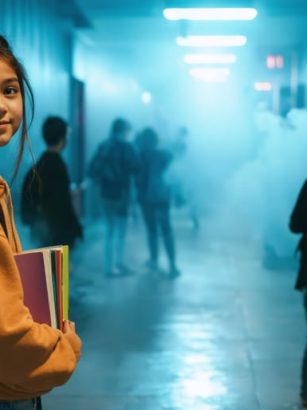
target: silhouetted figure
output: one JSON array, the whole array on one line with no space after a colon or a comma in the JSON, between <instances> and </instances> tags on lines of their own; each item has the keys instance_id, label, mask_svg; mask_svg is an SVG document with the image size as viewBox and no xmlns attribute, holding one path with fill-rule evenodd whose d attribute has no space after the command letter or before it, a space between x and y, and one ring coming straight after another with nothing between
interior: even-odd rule
<instances>
[{"instance_id":1,"label":"silhouetted figure","mask_svg":"<svg viewBox=\"0 0 307 410\"><path fill-rule=\"evenodd\" d=\"M66 122L60 117L48 117L43 125L42 131L44 140L47 145L47 149L42 155L35 167L30 170L27 174L23 185L21 210L23 222L31 227L32 239L41 246L48 246L60 244L66 244L72 247L77 239L82 237L82 228L73 207L70 189L70 181L67 168L60 154L66 145L68 126Z\"/></svg>"},{"instance_id":2,"label":"silhouetted figure","mask_svg":"<svg viewBox=\"0 0 307 410\"><path fill-rule=\"evenodd\" d=\"M129 273L129 269L125 265L125 244L126 230L130 200L130 194L131 178L138 168L138 163L136 154L131 144L127 141L131 130L131 126L126 120L119 118L114 121L111 127L110 137L99 146L89 166L89 175L100 187L103 204L105 223L105 240L104 263L104 271L105 275L111 277L120 274L125 274Z\"/></svg>"},{"instance_id":3,"label":"silhouetted figure","mask_svg":"<svg viewBox=\"0 0 307 410\"><path fill-rule=\"evenodd\" d=\"M303 293L305 314L307 319L307 182L306 180L301 191L290 219L290 228L293 233L302 234L302 237L299 243L298 248L300 255L300 266L295 288ZM303 408L307 408L307 344L306 344L304 356L303 360L302 373L301 396Z\"/></svg>"},{"instance_id":4,"label":"silhouetted figure","mask_svg":"<svg viewBox=\"0 0 307 410\"><path fill-rule=\"evenodd\" d=\"M172 151L174 155L175 158L180 158L183 156L185 156L188 148L188 138L189 134L187 128L183 126L184 127L180 127L172 145Z\"/></svg>"},{"instance_id":5,"label":"silhouetted figure","mask_svg":"<svg viewBox=\"0 0 307 410\"><path fill-rule=\"evenodd\" d=\"M176 266L176 259L174 237L170 219L170 202L171 198L170 187L167 181L166 174L169 166L172 160L172 155L166 150L158 149L158 137L156 133L153 129L147 128L138 137L138 145L140 161L140 167L137 179L138 196L147 232L148 244L150 256L148 263L148 267L153 270L158 270L159 248L159 229L161 231L165 247L169 262L169 275L174 278L180 274Z\"/></svg>"},{"instance_id":6,"label":"silhouetted figure","mask_svg":"<svg viewBox=\"0 0 307 410\"><path fill-rule=\"evenodd\" d=\"M198 231L200 227L199 206L195 189L193 177L191 176L192 160L189 156L188 142L189 138L189 130L185 127L180 127L171 147L171 151L174 157L174 162L172 167L172 171L174 183L173 184L173 198L175 206L180 207L186 206L189 211L190 217L195 231Z\"/></svg>"}]
</instances>

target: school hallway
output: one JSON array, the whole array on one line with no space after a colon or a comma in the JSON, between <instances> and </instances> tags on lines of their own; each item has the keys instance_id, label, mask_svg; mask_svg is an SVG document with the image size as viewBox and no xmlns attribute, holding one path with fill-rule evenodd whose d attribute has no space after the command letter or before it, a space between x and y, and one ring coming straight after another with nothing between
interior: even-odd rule
<instances>
[{"instance_id":1,"label":"school hallway","mask_svg":"<svg viewBox=\"0 0 307 410\"><path fill-rule=\"evenodd\" d=\"M263 268L258 247L230 241L219 241L206 233L206 223L197 234L187 221L181 220L176 226L179 260L182 276L174 281L163 276L150 274L142 267L146 257L146 248L141 224L130 226L127 255L131 266L135 268L135 274L124 278L108 279L102 276L103 225L95 222L86 231L86 243L74 263L72 280L74 287L71 315L77 322L78 330L83 340L83 356L76 373L66 386L56 390L44 398L44 410L268 410L297 409L300 370L305 338L305 326L300 294L293 290L295 273L288 269L270 271Z\"/></svg>"}]
</instances>

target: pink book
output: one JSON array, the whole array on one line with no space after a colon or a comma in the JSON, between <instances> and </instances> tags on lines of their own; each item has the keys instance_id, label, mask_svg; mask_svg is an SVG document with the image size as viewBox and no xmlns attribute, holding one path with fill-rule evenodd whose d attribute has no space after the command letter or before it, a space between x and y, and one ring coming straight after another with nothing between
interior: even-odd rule
<instances>
[{"instance_id":1,"label":"pink book","mask_svg":"<svg viewBox=\"0 0 307 410\"><path fill-rule=\"evenodd\" d=\"M51 319L48 295L47 281L46 280L44 259L43 252L37 252L14 255L18 267L23 287L24 295L24 303L29 309L35 322L47 324L51 326Z\"/></svg>"}]
</instances>

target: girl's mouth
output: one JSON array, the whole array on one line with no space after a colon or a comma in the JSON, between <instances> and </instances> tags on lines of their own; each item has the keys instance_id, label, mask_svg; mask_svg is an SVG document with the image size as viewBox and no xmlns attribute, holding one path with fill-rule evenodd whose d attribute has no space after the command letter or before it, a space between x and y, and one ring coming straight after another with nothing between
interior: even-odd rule
<instances>
[{"instance_id":1,"label":"girl's mouth","mask_svg":"<svg viewBox=\"0 0 307 410\"><path fill-rule=\"evenodd\" d=\"M1 133L5 132L10 123L9 121L0 121L0 131Z\"/></svg>"}]
</instances>

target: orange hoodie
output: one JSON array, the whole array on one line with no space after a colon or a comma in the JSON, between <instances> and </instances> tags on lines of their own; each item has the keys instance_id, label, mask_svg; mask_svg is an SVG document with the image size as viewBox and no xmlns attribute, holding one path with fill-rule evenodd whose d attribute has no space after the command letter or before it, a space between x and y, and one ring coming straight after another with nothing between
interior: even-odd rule
<instances>
[{"instance_id":1,"label":"orange hoodie","mask_svg":"<svg viewBox=\"0 0 307 410\"><path fill-rule=\"evenodd\" d=\"M23 303L23 293L19 273L13 255L21 251L20 243L15 226L10 191L4 180L0 176L0 400L24 400L36 397L49 391L54 387L64 384L69 378L75 369L80 356L81 342L78 336L72 333L65 334L46 325L42 325L34 322L29 311Z\"/></svg>"}]
</instances>

